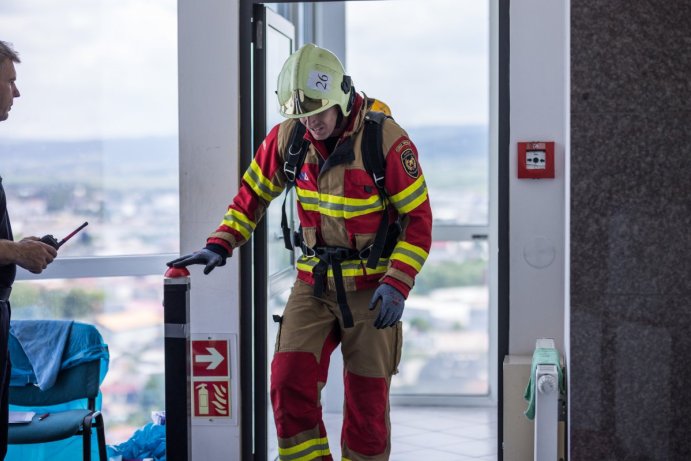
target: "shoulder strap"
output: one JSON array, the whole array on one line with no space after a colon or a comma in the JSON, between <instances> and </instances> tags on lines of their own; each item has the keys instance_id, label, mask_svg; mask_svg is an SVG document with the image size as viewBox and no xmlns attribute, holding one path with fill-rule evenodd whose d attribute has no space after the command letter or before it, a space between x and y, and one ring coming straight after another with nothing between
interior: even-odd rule
<instances>
[{"instance_id":1,"label":"shoulder strap","mask_svg":"<svg viewBox=\"0 0 691 461\"><path fill-rule=\"evenodd\" d=\"M384 208L382 212L382 217L373 243L368 256L366 266L373 269L376 268L386 246L389 231L388 212L386 206L388 201L385 186L385 161L382 144L383 140L382 130L384 121L387 117L385 113L374 111L369 111L365 117L365 123L362 142L362 157L365 168L372 177L381 197Z\"/></svg>"},{"instance_id":2,"label":"shoulder strap","mask_svg":"<svg viewBox=\"0 0 691 461\"><path fill-rule=\"evenodd\" d=\"M295 125L292 132L288 148L288 152L284 154L284 172L287 183L282 207L281 226L284 242L286 249L290 250L294 249L291 229L288 223L285 207L287 198L291 189L294 185L298 174L303 164L310 143L304 139L306 129L304 125L298 121Z\"/></svg>"},{"instance_id":3,"label":"shoulder strap","mask_svg":"<svg viewBox=\"0 0 691 461\"><path fill-rule=\"evenodd\" d=\"M383 139L382 136L383 123L387 117L383 112L369 111L365 116L365 123L362 142L363 161L366 169L373 179L383 199L386 195L384 185L385 161L382 146Z\"/></svg>"},{"instance_id":4,"label":"shoulder strap","mask_svg":"<svg viewBox=\"0 0 691 461\"><path fill-rule=\"evenodd\" d=\"M297 174L302 166L309 143L304 137L306 130L305 126L298 121L294 126L289 143L287 155L284 155L284 172L286 176L288 184L288 187L293 187Z\"/></svg>"}]
</instances>

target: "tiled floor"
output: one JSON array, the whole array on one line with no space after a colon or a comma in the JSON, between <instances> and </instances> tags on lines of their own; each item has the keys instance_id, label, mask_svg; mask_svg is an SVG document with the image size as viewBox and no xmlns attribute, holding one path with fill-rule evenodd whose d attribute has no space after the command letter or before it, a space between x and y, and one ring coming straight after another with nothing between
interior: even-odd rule
<instances>
[{"instance_id":1,"label":"tiled floor","mask_svg":"<svg viewBox=\"0 0 691 461\"><path fill-rule=\"evenodd\" d=\"M392 436L392 453L389 461L495 461L497 457L497 407L428 407L396 406L391 408ZM337 413L324 413L324 420L330 440L330 447L335 461L342 459L338 442L341 426L341 415Z\"/></svg>"}]
</instances>

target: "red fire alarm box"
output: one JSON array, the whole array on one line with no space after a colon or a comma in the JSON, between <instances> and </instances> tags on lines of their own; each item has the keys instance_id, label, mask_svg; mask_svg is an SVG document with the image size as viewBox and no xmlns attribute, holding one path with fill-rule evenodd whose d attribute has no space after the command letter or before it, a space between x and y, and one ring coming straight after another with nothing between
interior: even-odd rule
<instances>
[{"instance_id":1,"label":"red fire alarm box","mask_svg":"<svg viewBox=\"0 0 691 461\"><path fill-rule=\"evenodd\" d=\"M555 178L554 155L554 142L549 142L542 141L538 142L518 142L518 178L530 178L534 179L551 178Z\"/></svg>"}]
</instances>

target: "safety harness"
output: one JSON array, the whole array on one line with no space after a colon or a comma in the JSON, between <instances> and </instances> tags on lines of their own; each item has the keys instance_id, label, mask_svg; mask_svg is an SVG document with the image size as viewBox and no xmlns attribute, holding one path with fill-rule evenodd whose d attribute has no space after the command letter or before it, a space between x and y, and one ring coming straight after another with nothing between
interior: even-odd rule
<instances>
[{"instance_id":1,"label":"safety harness","mask_svg":"<svg viewBox=\"0 0 691 461\"><path fill-rule=\"evenodd\" d=\"M345 328L353 327L353 319L348 305L342 276L341 263L355 259L367 260L366 267L375 269L381 257L389 257L402 230L399 219L390 225L387 208L388 198L385 188L385 160L382 148L382 130L384 121L388 116L382 112L370 111L365 114L363 135L361 143L363 162L366 170L373 179L383 203L382 217L373 244L361 251L354 250L350 248L326 246L312 247L307 246L300 230L293 232L288 224L285 206L290 189L295 185L296 178L302 167L310 142L304 139L306 128L302 123L296 123L291 136L284 164L284 171L287 183L282 208L281 225L285 246L289 251L299 246L307 257L316 257L320 260L313 269L315 296L320 297L326 288L328 268L332 268L338 304L342 314Z\"/></svg>"}]
</instances>

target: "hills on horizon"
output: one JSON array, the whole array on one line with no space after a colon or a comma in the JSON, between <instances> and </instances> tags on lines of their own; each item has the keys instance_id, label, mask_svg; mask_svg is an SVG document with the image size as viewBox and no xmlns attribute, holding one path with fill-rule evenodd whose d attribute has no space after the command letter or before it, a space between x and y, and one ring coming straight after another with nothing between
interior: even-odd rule
<instances>
[{"instance_id":1,"label":"hills on horizon","mask_svg":"<svg viewBox=\"0 0 691 461\"><path fill-rule=\"evenodd\" d=\"M51 171L51 181L76 181L107 170L109 176L132 179L159 176L177 175L178 165L178 137L125 138L98 140L0 140L0 175L7 175L15 179L19 177L36 177L37 173L48 167ZM413 127L406 131L424 157L426 162L445 162L451 159L482 156L486 155L488 143L487 126L439 126Z\"/></svg>"}]
</instances>

